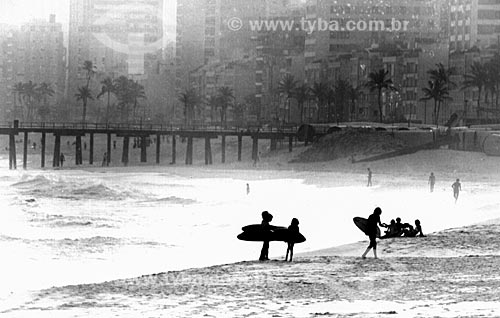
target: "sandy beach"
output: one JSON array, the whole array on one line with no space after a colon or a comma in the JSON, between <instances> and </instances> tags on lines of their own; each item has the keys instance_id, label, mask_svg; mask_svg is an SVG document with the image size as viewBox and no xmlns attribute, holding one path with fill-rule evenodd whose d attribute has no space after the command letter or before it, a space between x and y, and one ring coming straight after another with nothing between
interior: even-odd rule
<instances>
[{"instance_id":1,"label":"sandy beach","mask_svg":"<svg viewBox=\"0 0 500 318\"><path fill-rule=\"evenodd\" d=\"M319 188L360 186L365 184L367 166L374 170L374 186L369 195L371 201L384 203L383 222L401 212L404 221L411 222L417 208L408 206L408 198L415 197L414 205L427 201L418 216L424 220L423 227L427 237L379 240L379 260L359 258L368 242L359 231L359 242L304 253L297 244L294 263L284 262L279 248L273 248L273 260L268 262L248 261L208 267L158 273L146 273L141 277L53 288L34 292L15 302L2 306L1 317L288 317L500 317L498 289L500 285L499 267L500 263L500 223L497 198L500 176L500 158L477 153L447 150L423 151L414 154L367 164L352 164L345 159L307 164L288 164L289 159L304 149L298 146L292 154L284 149L262 157L256 168L249 161L218 164L208 167L199 164L192 167L146 166L131 168L109 167L104 171L127 172L167 171L181 176L203 178L239 178L246 181L266 179L300 179ZM464 190L457 204L453 204L450 185L456 177L462 180ZM436 190L432 198L428 192L427 178L431 170L437 175ZM316 235L305 225L301 229L308 239ZM366 217L371 211L358 212ZM85 167L89 172L101 169ZM357 231L354 225L346 230Z\"/></svg>"},{"instance_id":2,"label":"sandy beach","mask_svg":"<svg viewBox=\"0 0 500 318\"><path fill-rule=\"evenodd\" d=\"M500 219L488 223L434 233L425 238L398 238L385 240L380 243L381 259L362 259L356 254L364 249L365 242L299 255L292 264L278 259L268 262L247 262L174 272L168 272L99 284L71 286L46 290L37 293L31 301L20 306L13 314L3 313L4 317L76 317L75 312L83 312L92 317L347 317L495 317L500 315L498 288L500 284L500 259L498 247L499 242Z\"/></svg>"}]
</instances>

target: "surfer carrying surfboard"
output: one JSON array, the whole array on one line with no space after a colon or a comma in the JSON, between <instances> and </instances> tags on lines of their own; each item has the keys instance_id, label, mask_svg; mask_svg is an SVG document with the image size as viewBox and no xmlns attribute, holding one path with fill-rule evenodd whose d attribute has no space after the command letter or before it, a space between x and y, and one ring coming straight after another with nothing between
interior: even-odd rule
<instances>
[{"instance_id":1,"label":"surfer carrying surfboard","mask_svg":"<svg viewBox=\"0 0 500 318\"><path fill-rule=\"evenodd\" d=\"M261 215L262 215L262 223L261 221L262 230L271 232L272 230L270 226L270 222L272 221L273 217L268 211L263 211ZM264 241L263 245L259 259L260 261L269 260L268 255L269 245L269 241Z\"/></svg>"},{"instance_id":2,"label":"surfer carrying surfboard","mask_svg":"<svg viewBox=\"0 0 500 318\"><path fill-rule=\"evenodd\" d=\"M378 225L385 227L385 224L382 224L380 220L380 216L382 212L381 208L377 207L378 208L375 208L373 213L368 217L368 218L367 226L365 234L369 236L370 242L370 243L365 252L363 253L362 258L366 258L367 253L372 249L373 249L374 257L375 259L379 258L377 256L376 249L377 243L376 241L378 229Z\"/></svg>"}]
</instances>

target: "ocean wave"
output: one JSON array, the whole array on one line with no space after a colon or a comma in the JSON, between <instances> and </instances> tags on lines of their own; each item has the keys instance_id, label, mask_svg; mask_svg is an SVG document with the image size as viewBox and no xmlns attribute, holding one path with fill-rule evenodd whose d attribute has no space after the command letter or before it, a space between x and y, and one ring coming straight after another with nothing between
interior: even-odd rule
<instances>
[{"instance_id":1,"label":"ocean wave","mask_svg":"<svg viewBox=\"0 0 500 318\"><path fill-rule=\"evenodd\" d=\"M75 178L50 177L43 175L35 176L23 176L22 180L11 185L20 191L25 195L37 197L53 198L69 200L84 200L88 199L105 200L124 200L136 197L141 194L135 191L124 189L105 184L101 181L96 181L92 184L88 184L88 179L83 183L81 179Z\"/></svg>"},{"instance_id":2,"label":"ocean wave","mask_svg":"<svg viewBox=\"0 0 500 318\"><path fill-rule=\"evenodd\" d=\"M170 196L168 197L160 198L154 201L159 202L165 202L175 204L186 205L198 203L199 202L193 199L176 197L177 196Z\"/></svg>"},{"instance_id":3,"label":"ocean wave","mask_svg":"<svg viewBox=\"0 0 500 318\"><path fill-rule=\"evenodd\" d=\"M140 238L121 238L106 236L97 236L78 238L71 238L51 239L43 238L35 239L16 237L5 235L0 235L0 241L21 243L29 246L38 247L43 246L56 249L72 249L81 252L87 251L88 252L99 252L106 248L111 248L128 245L129 246L157 247L161 246L166 247L176 247L177 245L161 242L147 240L143 240Z\"/></svg>"}]
</instances>

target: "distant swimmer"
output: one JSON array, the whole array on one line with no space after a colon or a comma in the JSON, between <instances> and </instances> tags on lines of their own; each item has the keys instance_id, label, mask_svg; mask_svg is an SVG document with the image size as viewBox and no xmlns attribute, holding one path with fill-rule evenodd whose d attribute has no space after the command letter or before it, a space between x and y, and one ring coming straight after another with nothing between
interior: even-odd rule
<instances>
[{"instance_id":1,"label":"distant swimmer","mask_svg":"<svg viewBox=\"0 0 500 318\"><path fill-rule=\"evenodd\" d=\"M299 232L299 222L297 218L293 218L291 222L291 224L288 228L290 238L294 238ZM293 249L295 242L293 241L289 241L291 242L287 242L287 249L285 261L289 260L288 259L288 255L290 254L290 262L292 261L293 255Z\"/></svg>"},{"instance_id":2,"label":"distant swimmer","mask_svg":"<svg viewBox=\"0 0 500 318\"><path fill-rule=\"evenodd\" d=\"M368 172L368 180L367 187L371 187L372 185L372 172L370 168L367 168Z\"/></svg>"},{"instance_id":3,"label":"distant swimmer","mask_svg":"<svg viewBox=\"0 0 500 318\"><path fill-rule=\"evenodd\" d=\"M430 192L432 193L434 189L435 181L435 176L432 171L429 177L428 183L430 187Z\"/></svg>"},{"instance_id":4,"label":"distant swimmer","mask_svg":"<svg viewBox=\"0 0 500 318\"><path fill-rule=\"evenodd\" d=\"M262 214L262 223L261 221L262 230L267 231L271 231L270 224L271 220L272 222L273 216L267 211L263 211ZM259 259L261 261L269 260L268 255L269 245L269 241L264 241L263 245Z\"/></svg>"},{"instance_id":5,"label":"distant swimmer","mask_svg":"<svg viewBox=\"0 0 500 318\"><path fill-rule=\"evenodd\" d=\"M455 203L457 202L459 195L459 194L461 190L461 184L459 179L457 178L455 182L452 184L454 199L455 197Z\"/></svg>"},{"instance_id":6,"label":"distant swimmer","mask_svg":"<svg viewBox=\"0 0 500 318\"><path fill-rule=\"evenodd\" d=\"M377 207L374 211L368 218L366 233L369 237L370 241L370 243L365 252L363 253L362 258L366 258L367 253L373 248L374 258L377 258L376 248L377 244L376 240L377 236L378 225L386 227L384 223L383 225L380 220L380 216L382 212L381 208Z\"/></svg>"}]
</instances>

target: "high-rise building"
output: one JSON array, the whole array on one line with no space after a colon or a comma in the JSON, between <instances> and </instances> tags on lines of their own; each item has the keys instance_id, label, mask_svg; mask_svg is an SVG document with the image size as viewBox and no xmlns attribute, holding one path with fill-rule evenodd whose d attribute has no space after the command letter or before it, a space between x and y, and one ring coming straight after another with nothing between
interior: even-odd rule
<instances>
[{"instance_id":1,"label":"high-rise building","mask_svg":"<svg viewBox=\"0 0 500 318\"><path fill-rule=\"evenodd\" d=\"M339 54L343 54L388 44L398 46L402 49L414 49L423 44L436 43L439 39L441 17L440 19L441 8L437 2L432 0L423 0L419 1L409 0L387 0L383 1L373 0L307 0L307 8L306 19L312 23L316 23L315 29L309 31L305 42L306 76L309 82L319 81L320 71L318 61L334 57Z\"/></svg>"},{"instance_id":2,"label":"high-rise building","mask_svg":"<svg viewBox=\"0 0 500 318\"><path fill-rule=\"evenodd\" d=\"M190 87L196 86L197 91L204 94L203 98L214 95L220 82L216 77L222 68L233 65L245 66L236 70L245 78L240 77L240 81L246 83L253 82L255 103L259 104L270 101L265 94L270 94L269 87L276 86L280 76L287 72L296 62L292 63L292 55L302 55L303 49L303 37L299 37L298 50L292 47L297 37L296 31L290 32L290 39L280 30L269 31L263 30L259 31L253 30L251 24L257 21L287 19L297 14L297 7L301 7L300 0L267 0L256 2L240 0L178 0L177 39L176 48L177 70L177 88L179 92ZM197 81L190 83L188 74L192 74L191 78L199 78L201 73L206 81ZM239 91L238 84L229 81L227 86ZM253 67L247 71L241 71L249 66ZM260 110L260 105L254 107ZM207 87L200 87L201 83ZM233 74L232 70L227 74Z\"/></svg>"},{"instance_id":3,"label":"high-rise building","mask_svg":"<svg viewBox=\"0 0 500 318\"><path fill-rule=\"evenodd\" d=\"M475 46L481 49L494 45L500 45L500 1L496 0L451 0L450 13L450 51L458 51L467 50Z\"/></svg>"},{"instance_id":4,"label":"high-rise building","mask_svg":"<svg viewBox=\"0 0 500 318\"><path fill-rule=\"evenodd\" d=\"M161 51L163 43L163 0L72 0L70 4L69 50L69 75L70 87L74 88L86 77L81 67L86 60L92 61L98 72L113 76L125 75L145 79L148 73L157 69L157 60L161 58Z\"/></svg>"},{"instance_id":5,"label":"high-rise building","mask_svg":"<svg viewBox=\"0 0 500 318\"><path fill-rule=\"evenodd\" d=\"M78 87L86 84L87 74L83 67L85 61L92 61L96 74L89 83L94 97L101 89L100 81L105 77L117 78L122 75L137 81L146 88L146 93L155 95L147 88L155 86L158 79L165 77L159 76L162 69L164 40L163 27L163 8L164 0L70 0L69 40L68 49L68 100L76 104L74 96L77 91ZM94 100L88 103L90 119L102 120L97 105L102 101ZM142 101L146 113L152 109L154 105L149 105L151 98Z\"/></svg>"},{"instance_id":6,"label":"high-rise building","mask_svg":"<svg viewBox=\"0 0 500 318\"><path fill-rule=\"evenodd\" d=\"M17 63L16 59L18 51L18 43L19 37L17 29L7 25L0 25L0 117L2 121L15 119L16 115L15 113L16 97L13 91L13 86L17 79L16 74L17 74L16 67Z\"/></svg>"},{"instance_id":7,"label":"high-rise building","mask_svg":"<svg viewBox=\"0 0 500 318\"><path fill-rule=\"evenodd\" d=\"M52 14L48 20L37 20L24 24L19 28L15 27L5 28L0 32L1 51L0 56L2 74L0 75L1 87L0 95L3 101L6 117L28 120L39 120L44 119L42 114L48 114L54 105L63 98L65 89L66 62L65 58L66 52L64 47L62 25L56 22L56 16ZM29 106L26 105L26 99L22 100L19 93L14 92L14 84L30 82L37 87L41 87L43 83L46 88L50 88L54 92L51 96L45 95L37 100L33 96ZM40 111L40 106L45 106L44 111ZM28 111L26 108L30 108L30 115L26 116Z\"/></svg>"},{"instance_id":8,"label":"high-rise building","mask_svg":"<svg viewBox=\"0 0 500 318\"><path fill-rule=\"evenodd\" d=\"M64 48L62 24L56 22L56 15L51 15L48 21L35 21L21 26L21 39L19 46L21 56L24 52L24 64L19 64L17 76L21 78L25 81L31 81L36 84L47 83L55 92L54 96L50 99L53 101L60 100L63 96L65 88L66 58L66 49Z\"/></svg>"}]
</instances>

